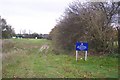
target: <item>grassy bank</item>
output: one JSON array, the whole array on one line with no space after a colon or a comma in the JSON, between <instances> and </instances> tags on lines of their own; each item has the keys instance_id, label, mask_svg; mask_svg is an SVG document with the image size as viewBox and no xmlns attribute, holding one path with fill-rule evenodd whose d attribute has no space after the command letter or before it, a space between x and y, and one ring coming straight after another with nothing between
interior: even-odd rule
<instances>
[{"instance_id":1,"label":"grassy bank","mask_svg":"<svg viewBox=\"0 0 120 80\"><path fill-rule=\"evenodd\" d=\"M118 60L116 57L108 56L88 56L88 60L87 61L83 61L85 60L79 58L79 61L77 62L76 63L75 56L72 56L64 54L57 55L52 51L51 42L52 41L42 39L38 40L32 39L12 39L14 46L9 52L5 52L3 55L3 63L2 67L3 67L2 77L5 78L11 78L15 77L24 78L61 78L81 78L85 77L90 78L117 78L118 76ZM41 51L40 50L43 45L45 45L45 44L49 46L49 49L48 49Z\"/></svg>"}]
</instances>

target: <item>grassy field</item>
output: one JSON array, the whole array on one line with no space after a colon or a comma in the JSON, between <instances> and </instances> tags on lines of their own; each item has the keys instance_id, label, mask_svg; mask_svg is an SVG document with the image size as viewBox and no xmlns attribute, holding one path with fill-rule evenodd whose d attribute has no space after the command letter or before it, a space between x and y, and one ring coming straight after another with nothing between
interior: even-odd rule
<instances>
[{"instance_id":1,"label":"grassy field","mask_svg":"<svg viewBox=\"0 0 120 80\"><path fill-rule=\"evenodd\" d=\"M86 61L82 60L84 59L79 59L78 63L77 61L76 63L75 56L72 56L64 54L60 54L58 55L54 54L54 53L51 46L51 41L43 39L36 40L34 39L13 39L9 40L4 40L4 42L10 41L10 43L3 44L8 46L2 46L5 48L3 54L2 74L2 77L5 78L11 78L15 77L20 78L85 78L83 77L90 78L118 78L118 60L116 57L108 56L88 56L88 60ZM40 50L43 45L45 45L49 46L49 49L41 51ZM10 44L11 43L14 45L9 46ZM9 48L8 50L6 49Z\"/></svg>"}]
</instances>

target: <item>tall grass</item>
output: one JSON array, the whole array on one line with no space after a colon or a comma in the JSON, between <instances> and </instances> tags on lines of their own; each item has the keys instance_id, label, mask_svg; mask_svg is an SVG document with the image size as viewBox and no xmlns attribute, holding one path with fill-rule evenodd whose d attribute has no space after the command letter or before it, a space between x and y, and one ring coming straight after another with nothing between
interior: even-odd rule
<instances>
[{"instance_id":1,"label":"tall grass","mask_svg":"<svg viewBox=\"0 0 120 80\"><path fill-rule=\"evenodd\" d=\"M15 44L13 40L7 39L3 40L2 41L2 51L3 53L6 52L4 53L11 51L14 47Z\"/></svg>"}]
</instances>

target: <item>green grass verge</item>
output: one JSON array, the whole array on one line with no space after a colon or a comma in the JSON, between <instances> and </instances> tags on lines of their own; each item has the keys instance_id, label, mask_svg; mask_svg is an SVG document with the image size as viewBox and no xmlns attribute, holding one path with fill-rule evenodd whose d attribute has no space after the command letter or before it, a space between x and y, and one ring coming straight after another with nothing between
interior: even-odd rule
<instances>
[{"instance_id":1,"label":"green grass verge","mask_svg":"<svg viewBox=\"0 0 120 80\"><path fill-rule=\"evenodd\" d=\"M81 78L85 77L90 78L118 78L118 60L116 57L106 56L88 56L88 60L86 61L82 60L84 59L79 59L78 63L77 61L76 63L75 56L72 56L64 54L57 55L49 48L46 53L45 51L40 52L39 50L42 45L45 44L51 45L51 41L47 40L39 39L41 40L29 39L13 39L16 48L11 51L12 52L6 52L8 53L4 54L3 65L2 64L3 70L2 77L5 78L11 78L15 77L24 78Z\"/></svg>"}]
</instances>

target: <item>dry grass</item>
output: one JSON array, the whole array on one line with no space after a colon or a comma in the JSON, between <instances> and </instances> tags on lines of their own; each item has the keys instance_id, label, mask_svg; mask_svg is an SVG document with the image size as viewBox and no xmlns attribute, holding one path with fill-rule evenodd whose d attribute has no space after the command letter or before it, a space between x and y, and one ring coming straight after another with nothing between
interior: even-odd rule
<instances>
[{"instance_id":1,"label":"dry grass","mask_svg":"<svg viewBox=\"0 0 120 80\"><path fill-rule=\"evenodd\" d=\"M2 52L5 53L10 51L14 48L15 44L13 40L7 39L6 40L2 40Z\"/></svg>"}]
</instances>

